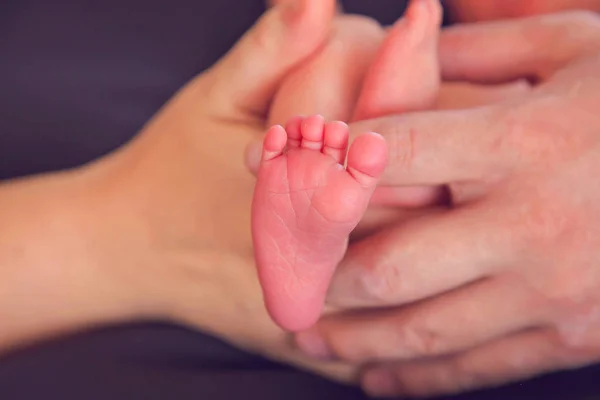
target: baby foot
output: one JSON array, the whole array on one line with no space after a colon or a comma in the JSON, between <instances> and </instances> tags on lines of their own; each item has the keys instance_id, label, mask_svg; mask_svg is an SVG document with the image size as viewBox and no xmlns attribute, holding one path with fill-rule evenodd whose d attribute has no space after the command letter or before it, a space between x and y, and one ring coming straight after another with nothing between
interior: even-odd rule
<instances>
[{"instance_id":1,"label":"baby foot","mask_svg":"<svg viewBox=\"0 0 600 400\"><path fill-rule=\"evenodd\" d=\"M440 0L411 0L404 17L391 28L367 74L352 120L372 119L384 115L430 109L434 104L439 91L440 79L440 71L438 59L438 41L442 15Z\"/></svg>"},{"instance_id":2,"label":"baby foot","mask_svg":"<svg viewBox=\"0 0 600 400\"><path fill-rule=\"evenodd\" d=\"M286 127L274 126L267 132L263 145L263 152L252 207L252 232L259 277L264 294L266 306L273 320L285 329L295 331L309 328L319 318L333 272L345 253L349 235L365 213L376 184L387 163L387 146L382 136L372 133L364 134L356 139L348 151L349 128L341 122L324 123L322 116L305 118L296 117L289 121ZM347 168L343 165L347 154Z\"/></svg>"},{"instance_id":3,"label":"baby foot","mask_svg":"<svg viewBox=\"0 0 600 400\"><path fill-rule=\"evenodd\" d=\"M391 28L368 72L354 112L353 120L371 119L386 115L433 109L439 92L441 75L438 57L438 43L442 14L441 0L410 0L405 16ZM445 199L446 193L442 187L417 187L378 188L372 198L372 205L404 207L420 207L432 204L438 204ZM395 220L385 213L381 222L387 222ZM374 219L368 214L365 222L374 223L379 217Z\"/></svg>"}]
</instances>

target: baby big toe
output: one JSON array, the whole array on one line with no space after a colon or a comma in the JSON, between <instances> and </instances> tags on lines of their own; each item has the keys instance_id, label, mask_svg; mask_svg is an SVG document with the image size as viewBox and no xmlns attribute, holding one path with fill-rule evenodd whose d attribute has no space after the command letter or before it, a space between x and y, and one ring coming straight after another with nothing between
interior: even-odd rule
<instances>
[{"instance_id":1,"label":"baby big toe","mask_svg":"<svg viewBox=\"0 0 600 400\"><path fill-rule=\"evenodd\" d=\"M388 152L387 145L384 138L380 135L375 133L367 133L358 137L352 144L349 150L347 170L354 178L358 182L365 187L374 187L387 166L388 156Z\"/></svg>"}]
</instances>

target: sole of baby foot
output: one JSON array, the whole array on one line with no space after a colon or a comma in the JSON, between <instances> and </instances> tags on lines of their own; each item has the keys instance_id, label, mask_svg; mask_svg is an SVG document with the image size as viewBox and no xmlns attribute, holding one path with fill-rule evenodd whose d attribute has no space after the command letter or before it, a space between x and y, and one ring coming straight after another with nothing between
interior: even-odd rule
<instances>
[{"instance_id":1,"label":"sole of baby foot","mask_svg":"<svg viewBox=\"0 0 600 400\"><path fill-rule=\"evenodd\" d=\"M345 252L349 236L364 214L379 178L387 165L387 146L382 136L372 133L360 135L348 149L348 126L341 122L326 123L320 115L306 118L293 118L285 127L275 126L268 130L263 143L263 151L252 206L252 231L256 261L266 306L273 320L285 330L298 331L310 327L318 320L324 305L326 293L335 269Z\"/></svg>"}]
</instances>

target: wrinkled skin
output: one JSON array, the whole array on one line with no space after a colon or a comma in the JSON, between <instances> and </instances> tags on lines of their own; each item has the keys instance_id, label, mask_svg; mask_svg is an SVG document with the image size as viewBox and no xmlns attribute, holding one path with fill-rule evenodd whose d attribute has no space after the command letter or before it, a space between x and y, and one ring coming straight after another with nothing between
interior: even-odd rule
<instances>
[{"instance_id":1,"label":"wrinkled skin","mask_svg":"<svg viewBox=\"0 0 600 400\"><path fill-rule=\"evenodd\" d=\"M385 135L390 145L390 163L381 185L446 185L451 195L451 206L381 231L352 245L333 282L328 299L333 306L350 309L386 306L387 310L326 317L317 327L296 337L300 346L311 355L369 364L362 377L363 386L372 394L431 396L497 385L547 372L583 366L600 360L600 207L597 200L600 196L600 113L600 21L597 15L583 11L511 21L462 26L446 30L441 37L440 56L443 79L490 83L527 79L538 84L533 91L519 98L469 110L417 113L362 122L351 126L355 131L374 130Z\"/></svg>"}]
</instances>

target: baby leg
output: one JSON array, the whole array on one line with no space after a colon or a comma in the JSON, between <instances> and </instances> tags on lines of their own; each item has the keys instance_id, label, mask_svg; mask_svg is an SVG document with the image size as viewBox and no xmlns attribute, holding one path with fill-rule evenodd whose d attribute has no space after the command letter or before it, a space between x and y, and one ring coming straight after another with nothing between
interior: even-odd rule
<instances>
[{"instance_id":1,"label":"baby leg","mask_svg":"<svg viewBox=\"0 0 600 400\"><path fill-rule=\"evenodd\" d=\"M354 114L354 120L359 120L375 118L383 115L428 109L434 106L440 83L440 75L437 49L442 10L438 0L411 0L405 16L391 28L367 74Z\"/></svg>"}]
</instances>

